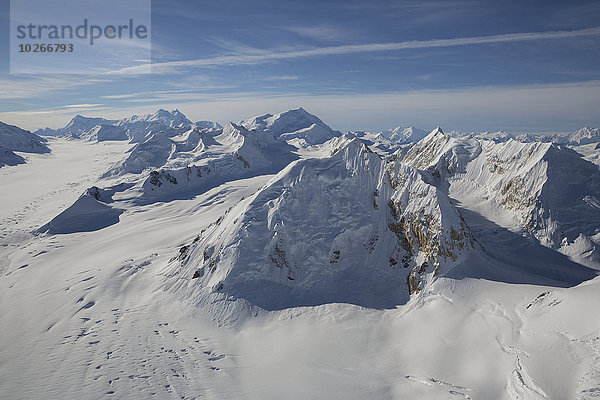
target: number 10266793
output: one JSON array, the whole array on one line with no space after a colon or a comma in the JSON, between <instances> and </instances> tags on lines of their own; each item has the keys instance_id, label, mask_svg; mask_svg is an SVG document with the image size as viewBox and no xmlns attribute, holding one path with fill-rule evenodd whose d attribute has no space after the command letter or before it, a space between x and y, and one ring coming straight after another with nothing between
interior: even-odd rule
<instances>
[{"instance_id":1,"label":"number 10266793","mask_svg":"<svg viewBox=\"0 0 600 400\"><path fill-rule=\"evenodd\" d=\"M17 50L21 53L66 53L66 52L70 53L74 51L74 44L65 44L61 43L53 44L38 44L20 43Z\"/></svg>"}]
</instances>

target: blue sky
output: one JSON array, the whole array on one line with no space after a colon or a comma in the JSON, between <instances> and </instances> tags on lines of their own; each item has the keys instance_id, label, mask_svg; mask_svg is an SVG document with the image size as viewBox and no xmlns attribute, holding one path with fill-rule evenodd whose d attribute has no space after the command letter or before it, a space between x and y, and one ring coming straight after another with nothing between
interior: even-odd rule
<instances>
[{"instance_id":1,"label":"blue sky","mask_svg":"<svg viewBox=\"0 0 600 400\"><path fill-rule=\"evenodd\" d=\"M600 1L474 1L470 0L428 1L288 1L226 0L220 1L152 0L152 74L136 74L136 69L117 69L110 74L21 76L9 74L9 4L5 0L0 8L0 27L2 31L0 70L0 120L32 129L45 126L60 127L76 114L117 118L162 108L178 108L193 120L237 121L256 114L278 112L301 105L336 129L384 130L400 124L431 128L439 125L448 130L560 131L577 129L585 125L600 126Z\"/></svg>"}]
</instances>

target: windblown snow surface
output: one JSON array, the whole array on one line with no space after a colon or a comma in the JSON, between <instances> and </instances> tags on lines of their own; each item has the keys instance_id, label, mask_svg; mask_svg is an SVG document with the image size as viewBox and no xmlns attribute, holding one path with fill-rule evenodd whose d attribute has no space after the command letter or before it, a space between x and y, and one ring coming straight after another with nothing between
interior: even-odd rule
<instances>
[{"instance_id":1,"label":"windblown snow surface","mask_svg":"<svg viewBox=\"0 0 600 400\"><path fill-rule=\"evenodd\" d=\"M301 108L278 114L268 114L222 127L214 123L190 124L181 116L161 124L146 117L130 117L126 141L76 140L66 137L48 139L51 154L30 154L28 164L0 168L0 330L0 399L97 398L145 399L594 399L600 397L600 288L598 248L600 244L600 191L598 166L563 144L448 136L439 128L408 148L376 134L337 132ZM122 132L93 121L86 131L120 136Z\"/></svg>"}]
</instances>

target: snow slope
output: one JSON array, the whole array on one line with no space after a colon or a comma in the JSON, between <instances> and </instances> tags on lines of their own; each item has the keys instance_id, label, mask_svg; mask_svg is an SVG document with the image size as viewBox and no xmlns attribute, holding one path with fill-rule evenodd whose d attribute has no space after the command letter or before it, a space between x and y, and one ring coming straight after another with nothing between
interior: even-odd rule
<instances>
[{"instance_id":1,"label":"snow slope","mask_svg":"<svg viewBox=\"0 0 600 400\"><path fill-rule=\"evenodd\" d=\"M112 192L93 186L85 191L71 206L52 219L49 223L41 227L37 232L55 234L63 234L92 231L101 229L116 223L118 223L122 210L116 209L107 204L112 202Z\"/></svg>"},{"instance_id":2,"label":"snow slope","mask_svg":"<svg viewBox=\"0 0 600 400\"><path fill-rule=\"evenodd\" d=\"M13 152L36 153L40 154L50 152L50 150L46 145L44 139L28 131L22 129L16 126L10 125L0 122L0 167L6 165L13 166L19 164L25 163L25 159L21 156Z\"/></svg>"},{"instance_id":3,"label":"snow slope","mask_svg":"<svg viewBox=\"0 0 600 400\"><path fill-rule=\"evenodd\" d=\"M381 156L385 156L389 155L399 148L400 146L396 143L386 138L383 134L379 133L364 132L360 131L358 132L352 132L345 134L354 136L358 138L370 148L374 152Z\"/></svg>"},{"instance_id":4,"label":"snow slope","mask_svg":"<svg viewBox=\"0 0 600 400\"><path fill-rule=\"evenodd\" d=\"M193 124L193 128L194 127L201 130L203 129L216 130L224 128L219 124L215 122L211 121L198 121L194 123Z\"/></svg>"}]
</instances>

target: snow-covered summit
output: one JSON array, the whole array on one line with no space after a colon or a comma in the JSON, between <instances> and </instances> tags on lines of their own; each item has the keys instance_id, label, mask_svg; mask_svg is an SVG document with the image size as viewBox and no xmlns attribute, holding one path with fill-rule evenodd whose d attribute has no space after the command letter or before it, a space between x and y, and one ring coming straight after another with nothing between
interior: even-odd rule
<instances>
[{"instance_id":1,"label":"snow-covered summit","mask_svg":"<svg viewBox=\"0 0 600 400\"><path fill-rule=\"evenodd\" d=\"M176 109L169 111L162 109L157 110L154 114L136 115L117 121L115 125L119 126L127 131L131 142L137 143L142 141L151 133L167 129L177 130L181 132L191 128L193 124L183 113Z\"/></svg>"},{"instance_id":2,"label":"snow-covered summit","mask_svg":"<svg viewBox=\"0 0 600 400\"><path fill-rule=\"evenodd\" d=\"M37 130L35 133L39 135L48 136L66 137L72 139L76 139L87 138L91 136L89 131L90 131L97 126L102 125L112 125L116 124L117 120L109 120L104 118L94 117L86 117L78 114L69 121L69 122L65 127L57 129L46 128Z\"/></svg>"},{"instance_id":3,"label":"snow-covered summit","mask_svg":"<svg viewBox=\"0 0 600 400\"><path fill-rule=\"evenodd\" d=\"M594 143L600 143L600 128L593 128L585 127L575 132L569 136L568 144L575 145L584 145Z\"/></svg>"},{"instance_id":4,"label":"snow-covered summit","mask_svg":"<svg viewBox=\"0 0 600 400\"><path fill-rule=\"evenodd\" d=\"M392 130L384 133L392 141L401 144L415 143L427 136L428 131L410 126L407 127L399 126Z\"/></svg>"},{"instance_id":5,"label":"snow-covered summit","mask_svg":"<svg viewBox=\"0 0 600 400\"><path fill-rule=\"evenodd\" d=\"M88 131L99 125L111 125L117 122L113 120L108 120L103 118L89 117L85 117L81 115L76 115L65 127L59 130L60 132L59 136L63 136L67 135L73 138L79 138L83 135Z\"/></svg>"},{"instance_id":6,"label":"snow-covered summit","mask_svg":"<svg viewBox=\"0 0 600 400\"><path fill-rule=\"evenodd\" d=\"M445 140L450 137L444 133L442 129L438 126L429 133L422 138L419 142L425 143L430 142L437 140Z\"/></svg>"},{"instance_id":7,"label":"snow-covered summit","mask_svg":"<svg viewBox=\"0 0 600 400\"><path fill-rule=\"evenodd\" d=\"M316 116L307 112L302 108L293 109L277 114L266 114L253 117L239 123L245 128L250 131L267 132L277 137L303 145L310 145L321 144L330 139L341 135L339 132L332 129Z\"/></svg>"},{"instance_id":8,"label":"snow-covered summit","mask_svg":"<svg viewBox=\"0 0 600 400\"><path fill-rule=\"evenodd\" d=\"M112 202L112 197L114 191L102 189L94 186L89 188L69 207L55 217L49 222L37 230L37 233L64 234L80 232L87 232L101 229L119 222L119 215L124 211L112 207L108 203Z\"/></svg>"},{"instance_id":9,"label":"snow-covered summit","mask_svg":"<svg viewBox=\"0 0 600 400\"><path fill-rule=\"evenodd\" d=\"M134 115L117 121L117 125L126 127L130 129L137 127L140 125L159 125L163 127L175 128L188 127L192 125L192 122L182 113L177 109L170 111L159 109L154 114Z\"/></svg>"},{"instance_id":10,"label":"snow-covered summit","mask_svg":"<svg viewBox=\"0 0 600 400\"><path fill-rule=\"evenodd\" d=\"M127 180L132 180L139 183L142 197L169 199L183 194L196 195L225 182L263 174L276 173L298 156L290 152L293 148L269 135L263 137L247 130L242 126L229 122L225 127L217 130L191 128L181 134L175 134L179 130L165 130L152 133L130 150L128 156L117 163L103 175L107 178L127 176Z\"/></svg>"},{"instance_id":11,"label":"snow-covered summit","mask_svg":"<svg viewBox=\"0 0 600 400\"><path fill-rule=\"evenodd\" d=\"M14 151L33 153L46 153L51 152L45 144L46 140L28 131L13 125L11 125L0 122L0 146L8 149Z\"/></svg>"}]
</instances>

